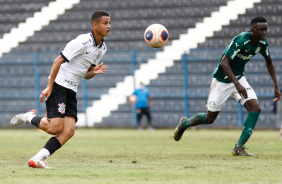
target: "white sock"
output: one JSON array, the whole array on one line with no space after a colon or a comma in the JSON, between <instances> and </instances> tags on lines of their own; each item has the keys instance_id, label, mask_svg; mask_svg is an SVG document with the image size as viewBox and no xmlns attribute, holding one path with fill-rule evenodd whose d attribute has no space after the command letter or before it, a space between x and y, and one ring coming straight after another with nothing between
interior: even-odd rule
<instances>
[{"instance_id":1,"label":"white sock","mask_svg":"<svg viewBox=\"0 0 282 184\"><path fill-rule=\"evenodd\" d=\"M29 113L26 115L27 117L26 121L27 120L30 124L31 122L31 120L37 115L34 115Z\"/></svg>"},{"instance_id":2,"label":"white sock","mask_svg":"<svg viewBox=\"0 0 282 184\"><path fill-rule=\"evenodd\" d=\"M44 160L51 155L50 154L50 153L47 149L43 148L36 154L36 155L32 157L32 158L40 160Z\"/></svg>"}]
</instances>

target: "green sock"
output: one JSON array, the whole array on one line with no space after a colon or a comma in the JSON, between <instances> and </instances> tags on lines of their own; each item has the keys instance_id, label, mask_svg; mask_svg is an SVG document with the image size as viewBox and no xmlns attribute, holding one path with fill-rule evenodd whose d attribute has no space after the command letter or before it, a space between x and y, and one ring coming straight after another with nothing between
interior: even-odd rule
<instances>
[{"instance_id":1,"label":"green sock","mask_svg":"<svg viewBox=\"0 0 282 184\"><path fill-rule=\"evenodd\" d=\"M189 127L198 125L203 124L207 124L206 120L205 119L206 113L199 113L197 114L191 118L190 118L184 122L183 121L183 125L186 127Z\"/></svg>"},{"instance_id":2,"label":"green sock","mask_svg":"<svg viewBox=\"0 0 282 184\"><path fill-rule=\"evenodd\" d=\"M238 146L243 146L248 140L251 135L258 120L258 119L260 112L248 112L248 114L246 120L245 120L243 129L241 135L237 144L235 145Z\"/></svg>"}]
</instances>

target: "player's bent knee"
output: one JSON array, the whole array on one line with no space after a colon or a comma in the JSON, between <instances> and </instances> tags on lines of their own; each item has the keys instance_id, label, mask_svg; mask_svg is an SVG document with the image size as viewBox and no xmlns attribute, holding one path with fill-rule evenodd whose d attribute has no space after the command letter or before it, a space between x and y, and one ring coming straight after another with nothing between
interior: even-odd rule
<instances>
[{"instance_id":1,"label":"player's bent knee","mask_svg":"<svg viewBox=\"0 0 282 184\"><path fill-rule=\"evenodd\" d=\"M249 109L249 111L254 112L261 112L261 109L259 105L255 106L254 106Z\"/></svg>"},{"instance_id":2,"label":"player's bent knee","mask_svg":"<svg viewBox=\"0 0 282 184\"><path fill-rule=\"evenodd\" d=\"M73 129L69 129L65 131L65 135L69 138L70 138L75 134L75 130Z\"/></svg>"},{"instance_id":3,"label":"player's bent knee","mask_svg":"<svg viewBox=\"0 0 282 184\"><path fill-rule=\"evenodd\" d=\"M261 108L257 100L253 99L246 101L246 104L245 102L244 106L249 112L261 112Z\"/></svg>"},{"instance_id":4,"label":"player's bent knee","mask_svg":"<svg viewBox=\"0 0 282 184\"><path fill-rule=\"evenodd\" d=\"M48 127L50 124L50 120L44 117L43 117L40 122L40 125L46 127Z\"/></svg>"},{"instance_id":5,"label":"player's bent knee","mask_svg":"<svg viewBox=\"0 0 282 184\"><path fill-rule=\"evenodd\" d=\"M261 112L261 109L259 105L254 111L257 112Z\"/></svg>"}]
</instances>

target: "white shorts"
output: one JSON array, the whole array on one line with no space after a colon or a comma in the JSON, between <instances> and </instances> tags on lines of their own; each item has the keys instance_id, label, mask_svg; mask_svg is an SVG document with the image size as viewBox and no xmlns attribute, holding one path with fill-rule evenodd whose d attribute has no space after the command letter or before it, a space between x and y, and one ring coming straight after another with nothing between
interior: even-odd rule
<instances>
[{"instance_id":1,"label":"white shorts","mask_svg":"<svg viewBox=\"0 0 282 184\"><path fill-rule=\"evenodd\" d=\"M235 100L244 105L245 102L251 99L257 99L257 98L256 94L252 88L249 84L244 76L243 76L239 79L239 83L247 90L248 98L246 99L242 98L236 89L235 85L232 83L224 83L217 81L214 77L212 80L210 89L210 93L209 95L207 104L208 110L213 112L220 111L224 103L229 97L231 94L235 99Z\"/></svg>"}]
</instances>

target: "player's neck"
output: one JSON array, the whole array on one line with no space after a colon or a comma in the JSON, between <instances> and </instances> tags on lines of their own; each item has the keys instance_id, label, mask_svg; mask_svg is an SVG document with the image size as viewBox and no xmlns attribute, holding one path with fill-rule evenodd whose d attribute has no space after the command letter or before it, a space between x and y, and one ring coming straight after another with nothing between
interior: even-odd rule
<instances>
[{"instance_id":1,"label":"player's neck","mask_svg":"<svg viewBox=\"0 0 282 184\"><path fill-rule=\"evenodd\" d=\"M97 46L102 44L103 36L94 30L93 29L93 33L95 38L96 44Z\"/></svg>"},{"instance_id":2,"label":"player's neck","mask_svg":"<svg viewBox=\"0 0 282 184\"><path fill-rule=\"evenodd\" d=\"M259 39L256 39L252 34L252 32L250 36L251 43L252 45L257 46L257 45L259 41Z\"/></svg>"}]
</instances>

